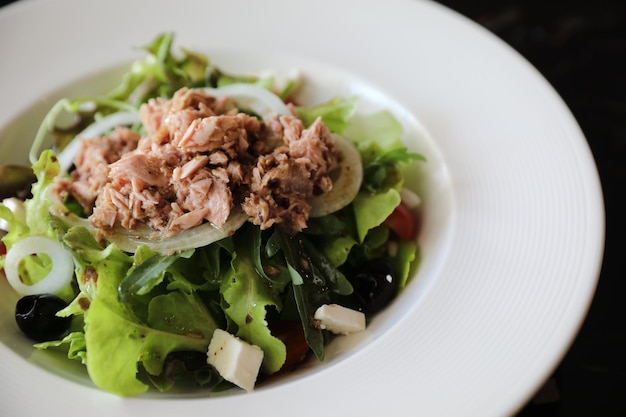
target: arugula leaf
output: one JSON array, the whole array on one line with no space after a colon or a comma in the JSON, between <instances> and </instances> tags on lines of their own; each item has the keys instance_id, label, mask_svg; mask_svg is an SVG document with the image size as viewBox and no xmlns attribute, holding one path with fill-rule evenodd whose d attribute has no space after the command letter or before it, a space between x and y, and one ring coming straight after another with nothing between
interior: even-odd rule
<instances>
[{"instance_id":1,"label":"arugula leaf","mask_svg":"<svg viewBox=\"0 0 626 417\"><path fill-rule=\"evenodd\" d=\"M225 269L230 267L229 262L224 261L223 253L231 254L235 248L229 248L232 244L232 238L227 238L223 240L195 250L192 256L188 257L179 257L176 261L167 271L171 275L171 279L167 286L167 290L172 290L177 289L186 293L190 293L194 291L218 291L222 281Z\"/></svg>"},{"instance_id":2,"label":"arugula leaf","mask_svg":"<svg viewBox=\"0 0 626 417\"><path fill-rule=\"evenodd\" d=\"M315 274L312 267L313 262L304 249L303 239L301 235L290 236L281 231L276 233L280 240L280 244L287 263L288 269L292 279L292 287L295 300L307 343L318 359L323 361L324 355L324 336L322 331L316 324L314 314L318 307L330 301L328 288L325 281Z\"/></svg>"},{"instance_id":3,"label":"arugula leaf","mask_svg":"<svg viewBox=\"0 0 626 417\"><path fill-rule=\"evenodd\" d=\"M159 283L163 280L164 273L175 261L181 257L189 257L193 251L170 255L161 255L153 252L147 259L137 265L119 284L118 293L120 301L124 302L134 295L143 295L147 293ZM140 252L135 255L136 259Z\"/></svg>"},{"instance_id":4,"label":"arugula leaf","mask_svg":"<svg viewBox=\"0 0 626 417\"><path fill-rule=\"evenodd\" d=\"M253 227L251 231L253 240L251 253L256 272L262 277L265 278L275 291L280 293L284 290L285 286L291 282L291 279L288 271L286 265L278 262L274 256L277 248L271 248L275 245L272 239L268 239L268 243L264 246L262 238L262 230L258 227ZM269 244L270 248L266 248Z\"/></svg>"},{"instance_id":5,"label":"arugula leaf","mask_svg":"<svg viewBox=\"0 0 626 417\"><path fill-rule=\"evenodd\" d=\"M182 50L182 57L178 58L173 54L172 47L174 35L170 31L158 36L149 44L142 48L149 53L145 58L135 61L130 71L126 73L121 84L109 93L109 98L117 100L128 101L132 100L137 106L150 98L159 96L171 97L179 88L186 87L202 86L206 84L205 77L208 64L207 58L200 54Z\"/></svg>"},{"instance_id":6,"label":"arugula leaf","mask_svg":"<svg viewBox=\"0 0 626 417\"><path fill-rule=\"evenodd\" d=\"M322 217L309 219L307 227L303 231L316 246L335 267L339 267L345 263L353 247L357 244L354 212L350 206L334 214L330 214Z\"/></svg>"},{"instance_id":7,"label":"arugula leaf","mask_svg":"<svg viewBox=\"0 0 626 417\"><path fill-rule=\"evenodd\" d=\"M349 295L354 291L351 283L347 279L324 254L324 253L320 251L309 241L302 239L302 243L307 255L310 258L314 276L322 279L326 286L331 290L341 295Z\"/></svg>"}]
</instances>

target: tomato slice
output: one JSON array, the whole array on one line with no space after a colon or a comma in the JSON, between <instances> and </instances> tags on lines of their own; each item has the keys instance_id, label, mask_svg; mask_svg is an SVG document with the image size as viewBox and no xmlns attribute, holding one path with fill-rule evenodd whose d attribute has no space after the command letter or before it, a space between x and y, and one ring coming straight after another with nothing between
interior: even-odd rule
<instances>
[{"instance_id":1,"label":"tomato slice","mask_svg":"<svg viewBox=\"0 0 626 417\"><path fill-rule=\"evenodd\" d=\"M0 256L2 256L6 255L7 251L6 246L4 242L0 242ZM4 268L0 268L0 275L3 275L4 277L5 273Z\"/></svg>"},{"instance_id":2,"label":"tomato slice","mask_svg":"<svg viewBox=\"0 0 626 417\"><path fill-rule=\"evenodd\" d=\"M284 320L270 323L268 326L272 334L283 342L286 347L286 361L278 372L288 372L294 368L305 359L310 349L306 341L301 322L298 320Z\"/></svg>"},{"instance_id":3,"label":"tomato slice","mask_svg":"<svg viewBox=\"0 0 626 417\"><path fill-rule=\"evenodd\" d=\"M410 240L414 238L416 233L416 219L411 211L404 203L400 203L387 218L384 223L399 237L404 240Z\"/></svg>"}]
</instances>

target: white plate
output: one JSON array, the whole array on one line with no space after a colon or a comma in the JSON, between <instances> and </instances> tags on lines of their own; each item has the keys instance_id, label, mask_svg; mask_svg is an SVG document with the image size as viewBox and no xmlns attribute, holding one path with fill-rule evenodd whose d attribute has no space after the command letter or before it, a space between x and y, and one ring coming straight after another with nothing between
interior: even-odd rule
<instances>
[{"instance_id":1,"label":"white plate","mask_svg":"<svg viewBox=\"0 0 626 417\"><path fill-rule=\"evenodd\" d=\"M313 100L358 92L367 103L391 108L405 124L407 145L429 157L426 181L415 185L425 196L425 225L420 238L424 260L405 293L358 338L345 338L333 346L328 362L247 394L225 395L213 398L148 395L125 400L96 390L81 374L32 349L16 332L12 315L14 296L4 281L0 287L0 414L15 417L52 412L70 416L202 415L232 413L241 416L397 415L498 416L510 414L523 405L563 357L584 318L596 285L603 250L604 222L602 198L595 166L582 133L561 99L531 65L486 31L438 4L420 0L348 1L158 0L23 0L0 11L0 129L0 160L25 161L26 150L42 115L58 97L105 89L114 84L111 69L141 56L137 49L162 31L176 31L176 44L205 53L226 70L301 69L313 85L307 96Z\"/></svg>"}]
</instances>

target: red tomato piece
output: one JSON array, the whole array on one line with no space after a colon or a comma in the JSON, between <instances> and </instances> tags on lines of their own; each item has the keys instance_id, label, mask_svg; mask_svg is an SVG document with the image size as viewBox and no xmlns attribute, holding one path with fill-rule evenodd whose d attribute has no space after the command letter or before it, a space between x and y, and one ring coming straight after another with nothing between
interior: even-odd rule
<instances>
[{"instance_id":1,"label":"red tomato piece","mask_svg":"<svg viewBox=\"0 0 626 417\"><path fill-rule=\"evenodd\" d=\"M410 240L415 237L416 229L416 221L414 216L410 209L403 203L400 203L387 218L384 223L399 237L404 240Z\"/></svg>"},{"instance_id":2,"label":"red tomato piece","mask_svg":"<svg viewBox=\"0 0 626 417\"><path fill-rule=\"evenodd\" d=\"M5 242L0 242L0 256L3 256L7 254L6 245L3 243ZM4 268L0 268L0 275L5 275L5 273Z\"/></svg>"},{"instance_id":3,"label":"red tomato piece","mask_svg":"<svg viewBox=\"0 0 626 417\"><path fill-rule=\"evenodd\" d=\"M291 104L297 107L300 104L292 97L288 97L283 100L285 104Z\"/></svg>"},{"instance_id":4,"label":"red tomato piece","mask_svg":"<svg viewBox=\"0 0 626 417\"><path fill-rule=\"evenodd\" d=\"M290 371L306 358L309 351L309 347L306 341L301 322L298 320L286 320L273 322L268 325L273 336L281 340L286 345L286 361L278 372Z\"/></svg>"}]
</instances>

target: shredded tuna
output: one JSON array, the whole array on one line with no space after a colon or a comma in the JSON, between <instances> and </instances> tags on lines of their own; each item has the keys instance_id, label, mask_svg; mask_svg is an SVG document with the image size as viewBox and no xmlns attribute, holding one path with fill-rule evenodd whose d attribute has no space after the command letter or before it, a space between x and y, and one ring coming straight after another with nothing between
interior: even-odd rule
<instances>
[{"instance_id":1,"label":"shredded tuna","mask_svg":"<svg viewBox=\"0 0 626 417\"><path fill-rule=\"evenodd\" d=\"M52 191L64 197L70 195L79 202L86 213L91 213L95 200L108 180L110 164L114 163L119 160L121 156L135 149L140 139L140 135L126 128L117 128L110 136L97 139L82 139L79 151L75 160L76 169L71 172L71 179L59 178Z\"/></svg>"},{"instance_id":2,"label":"shredded tuna","mask_svg":"<svg viewBox=\"0 0 626 417\"><path fill-rule=\"evenodd\" d=\"M296 116L269 115L265 121L240 112L229 98L215 98L202 91L182 88L169 100L158 97L141 106L140 116L145 132L144 137L126 128L118 128L110 136L84 141L76 158L70 181L58 178L53 191L65 196L70 195L80 202L93 225L105 235L118 226L131 230L142 223L166 235L171 235L207 222L220 226L225 223L234 207L240 206L254 223L264 229L276 225L293 234L306 227L313 196L331 189L332 182L328 174L337 167L337 156L328 130L319 118L307 129Z\"/></svg>"}]
</instances>

